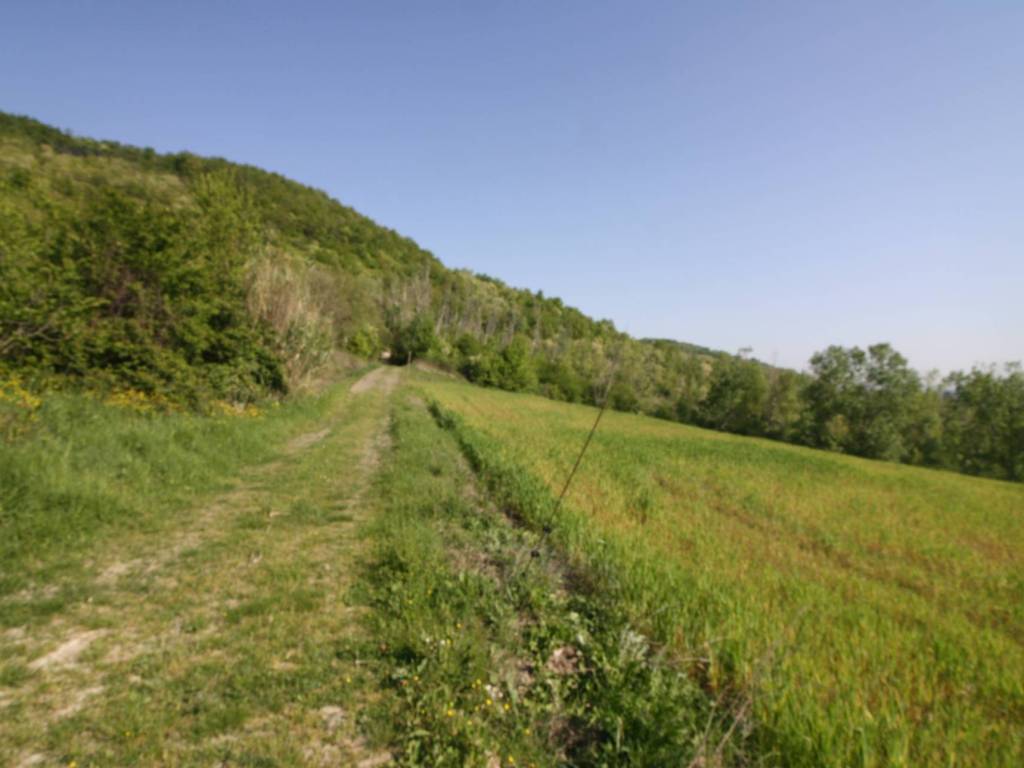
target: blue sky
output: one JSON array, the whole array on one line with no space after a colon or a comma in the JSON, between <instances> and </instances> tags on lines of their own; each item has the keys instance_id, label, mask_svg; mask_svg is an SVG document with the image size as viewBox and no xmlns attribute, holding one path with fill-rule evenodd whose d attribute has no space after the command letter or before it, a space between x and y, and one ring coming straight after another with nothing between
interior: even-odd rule
<instances>
[{"instance_id":1,"label":"blue sky","mask_svg":"<svg viewBox=\"0 0 1024 768\"><path fill-rule=\"evenodd\" d=\"M673 337L731 351L750 345L759 358L801 368L813 351L834 343L849 345L889 340L921 370L1024 357L1024 2L685 3L625 2L202 2L9 2L0 25L0 109L30 115L81 134L174 151L185 149L263 166L316 186L419 242L451 266L466 267L557 296L638 336Z\"/></svg>"}]
</instances>

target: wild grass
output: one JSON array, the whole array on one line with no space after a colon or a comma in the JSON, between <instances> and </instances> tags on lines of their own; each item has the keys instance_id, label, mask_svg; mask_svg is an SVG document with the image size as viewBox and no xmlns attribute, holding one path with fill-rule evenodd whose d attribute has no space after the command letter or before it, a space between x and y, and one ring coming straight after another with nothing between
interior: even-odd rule
<instances>
[{"instance_id":1,"label":"wild grass","mask_svg":"<svg viewBox=\"0 0 1024 768\"><path fill-rule=\"evenodd\" d=\"M259 319L274 331L274 350L280 359L290 390L296 389L310 373L326 362L336 343L335 324L331 309L338 304L340 277L323 268L282 252L269 251L247 267L247 307L252 316Z\"/></svg>"},{"instance_id":2,"label":"wild grass","mask_svg":"<svg viewBox=\"0 0 1024 768\"><path fill-rule=\"evenodd\" d=\"M33 581L46 581L59 572L76 567L98 537L124 531L154 531L173 523L173 515L204 495L228 487L239 468L270 459L290 435L323 417L336 392L279 403L269 401L261 408L242 411L226 408L216 417L182 412L164 412L146 407L145 398L123 396L106 402L92 396L53 392L33 396L31 412L21 418L19 430L0 442L0 595L25 588Z\"/></svg>"},{"instance_id":3,"label":"wild grass","mask_svg":"<svg viewBox=\"0 0 1024 768\"><path fill-rule=\"evenodd\" d=\"M444 382L430 382L424 391L459 418L449 424L502 501L520 505L579 561L596 568L608 590L630 607L633 621L691 663L691 674L713 695L751 703L757 752L763 761L806 766L958 765L1013 766L1024 760L1024 490L1016 485L857 459L619 414L607 413L558 519L550 518L557 493L595 417L593 409Z\"/></svg>"},{"instance_id":4,"label":"wild grass","mask_svg":"<svg viewBox=\"0 0 1024 768\"><path fill-rule=\"evenodd\" d=\"M421 405L399 407L393 425L394 451L379 480L382 510L370 530L375 547L366 568L365 591L377 670L385 692L374 715L383 739L399 746L399 764L428 766L685 765L705 752L705 743L722 744L723 721L713 716L712 703L698 685L631 626L617 603L587 585L584 574L571 571L546 536L515 524L478 493L475 480L452 437L441 433ZM731 744L717 756L728 761L736 754Z\"/></svg>"},{"instance_id":5,"label":"wild grass","mask_svg":"<svg viewBox=\"0 0 1024 768\"><path fill-rule=\"evenodd\" d=\"M1014 485L849 458L614 413L607 414L561 511L553 501L596 413L591 409L477 388L406 370L438 404L435 421L403 389L349 394L347 380L318 398L205 417L150 408L127 393L113 404L82 396L4 390L12 425L0 447L0 754L28 758L36 752L63 764L299 765L380 757L385 746L408 765L1019 765L1024 754L1024 580L1022 572L1024 489ZM74 639L89 638L76 660L47 667L39 662ZM389 451L377 439L392 400L406 398L395 412ZM355 535L366 522L369 545Z\"/></svg>"}]
</instances>

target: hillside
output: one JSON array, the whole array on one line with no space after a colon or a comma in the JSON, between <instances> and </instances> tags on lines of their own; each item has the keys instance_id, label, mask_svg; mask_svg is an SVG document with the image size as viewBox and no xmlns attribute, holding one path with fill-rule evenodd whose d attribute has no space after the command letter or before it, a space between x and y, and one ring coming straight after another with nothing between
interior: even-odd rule
<instances>
[{"instance_id":1,"label":"hillside","mask_svg":"<svg viewBox=\"0 0 1024 768\"><path fill-rule=\"evenodd\" d=\"M609 322L595 322L557 300L510 288L496 280L448 269L418 245L310 188L256 168L187 154L164 155L111 142L77 138L27 118L0 115L0 231L5 254L5 292L0 310L0 342L8 366L23 370L41 369L65 377L96 377L172 397L207 394L242 400L285 388L337 346L371 358L388 346L453 359L455 340L464 335L501 350L519 334L534 345L576 349L584 375L601 369L605 355L589 346L623 339ZM412 333L404 349L400 336L415 320L429 317L429 337L421 349ZM587 375L564 383L573 399L586 396ZM223 364L246 369L236 381L223 381L215 374ZM196 372L215 378L209 393L197 393Z\"/></svg>"},{"instance_id":2,"label":"hillside","mask_svg":"<svg viewBox=\"0 0 1024 768\"><path fill-rule=\"evenodd\" d=\"M512 288L495 278L447 268L428 251L316 190L251 166L184 153L168 154L73 136L28 118L0 115L0 432L17 430L19 388L72 387L139 396L160 407L208 410L215 405L245 405L301 387L344 352L369 360L388 350L396 363L426 356L479 384L583 403L608 402L615 409L860 455L1011 479L1024 478L1024 376L1019 367L955 373L941 381L923 379L886 343L864 349L832 347L812 357L810 374L801 374L681 341L632 339L607 320L596 320L542 293Z\"/></svg>"}]
</instances>

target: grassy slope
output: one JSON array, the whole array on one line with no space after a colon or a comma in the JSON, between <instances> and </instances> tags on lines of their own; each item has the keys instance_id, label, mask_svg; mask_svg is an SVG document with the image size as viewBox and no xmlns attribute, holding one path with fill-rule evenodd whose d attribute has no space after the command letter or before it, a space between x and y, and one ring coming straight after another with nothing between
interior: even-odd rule
<instances>
[{"instance_id":1,"label":"grassy slope","mask_svg":"<svg viewBox=\"0 0 1024 768\"><path fill-rule=\"evenodd\" d=\"M568 537L584 560L612 553L637 618L684 655L711 659L693 670L715 690L725 691L737 684L753 689L763 754L777 753L788 765L1019 765L1024 753L1020 723L1024 715L1024 556L1024 489L1009 484L861 460L612 413L604 421L570 495L567 516L576 519ZM429 394L465 418L470 440L485 455L503 456L558 490L596 414L592 409L450 383L430 384Z\"/></svg>"}]
</instances>

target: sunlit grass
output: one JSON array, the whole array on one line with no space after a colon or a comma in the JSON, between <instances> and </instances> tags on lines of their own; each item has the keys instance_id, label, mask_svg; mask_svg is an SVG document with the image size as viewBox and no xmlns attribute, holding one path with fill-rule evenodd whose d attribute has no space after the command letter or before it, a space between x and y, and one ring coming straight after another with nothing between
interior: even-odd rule
<instances>
[{"instance_id":1,"label":"sunlit grass","mask_svg":"<svg viewBox=\"0 0 1024 768\"><path fill-rule=\"evenodd\" d=\"M706 693L629 625L618 604L570 579L561 555L543 533L518 526L489 503L460 456L455 439L439 430L421 404L397 408L393 422L394 450L378 481L382 510L370 530L375 552L367 564L364 588L376 650L372 663L387 690L371 718L400 749L397 756L400 765L446 766L685 765L721 740L728 719L717 718ZM718 755L732 764L738 752L731 744Z\"/></svg>"},{"instance_id":2,"label":"sunlit grass","mask_svg":"<svg viewBox=\"0 0 1024 768\"><path fill-rule=\"evenodd\" d=\"M739 686L752 691L765 754L777 753L787 765L1019 765L1024 755L1024 523L1024 489L1016 485L851 458L609 412L567 498L566 516L578 515L593 535L587 547L599 549L601 537L620 554L623 578L639 618L685 657L710 658L708 668L694 669L717 691ZM490 439L483 449L500 452L558 492L595 416L595 410L451 383L430 383L428 393L462 416L471 431Z\"/></svg>"},{"instance_id":3,"label":"sunlit grass","mask_svg":"<svg viewBox=\"0 0 1024 768\"><path fill-rule=\"evenodd\" d=\"M0 595L22 588L35 579L47 580L50 573L71 567L83 558L99 537L124 530L155 530L173 523L171 516L206 493L227 487L238 468L269 459L290 435L323 417L334 395L296 399L279 406L268 402L265 412L224 410L216 416L154 410L146 399L122 393L104 402L93 396L53 392L32 395L31 408L21 406L16 424L0 442Z\"/></svg>"}]
</instances>

